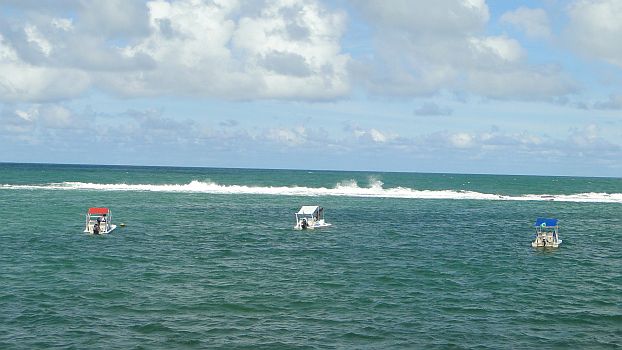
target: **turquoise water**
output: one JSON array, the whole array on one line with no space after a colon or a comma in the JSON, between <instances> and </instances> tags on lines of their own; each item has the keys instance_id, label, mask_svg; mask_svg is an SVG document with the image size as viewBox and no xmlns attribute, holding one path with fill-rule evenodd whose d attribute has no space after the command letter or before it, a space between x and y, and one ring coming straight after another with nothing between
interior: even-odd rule
<instances>
[{"instance_id":1,"label":"turquoise water","mask_svg":"<svg viewBox=\"0 0 622 350\"><path fill-rule=\"evenodd\" d=\"M250 348L254 349L337 348L620 348L622 343L622 179L468 175L100 166L0 164L0 349L87 348L91 349ZM540 215L560 218L562 246L556 250L531 249L532 223ZM127 225L104 237L82 234L85 210L93 205L110 207L113 222ZM331 228L313 231L293 231L293 213L302 205L322 205Z\"/></svg>"}]
</instances>

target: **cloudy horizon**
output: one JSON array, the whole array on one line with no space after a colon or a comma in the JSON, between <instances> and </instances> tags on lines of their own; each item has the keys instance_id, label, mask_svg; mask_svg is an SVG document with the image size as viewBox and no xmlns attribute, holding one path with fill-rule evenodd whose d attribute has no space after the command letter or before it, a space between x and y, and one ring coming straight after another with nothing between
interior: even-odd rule
<instances>
[{"instance_id":1,"label":"cloudy horizon","mask_svg":"<svg viewBox=\"0 0 622 350\"><path fill-rule=\"evenodd\" d=\"M444 0L433 2L353 0L149 1L100 0L28 1L0 0L0 162L22 162L392 171L602 176L622 177L622 41L622 3L614 0L528 1Z\"/></svg>"}]
</instances>

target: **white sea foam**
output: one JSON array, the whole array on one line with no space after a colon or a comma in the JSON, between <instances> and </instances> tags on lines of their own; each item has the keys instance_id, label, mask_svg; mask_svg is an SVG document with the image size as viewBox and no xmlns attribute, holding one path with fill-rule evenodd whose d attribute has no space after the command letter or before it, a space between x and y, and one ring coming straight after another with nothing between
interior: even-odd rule
<instances>
[{"instance_id":1,"label":"white sea foam","mask_svg":"<svg viewBox=\"0 0 622 350\"><path fill-rule=\"evenodd\" d=\"M342 181L333 188L319 187L289 186L263 186L223 185L212 182L192 181L186 184L164 184L160 185L148 184L106 184L75 182L67 182L36 185L14 185L6 184L0 185L0 189L29 190L76 190L109 191L160 192L183 193L230 194L245 194L295 196L336 196L384 198L427 199L451 199L521 201L545 201L611 203L622 203L622 193L582 193L561 195L537 194L529 194L517 196L511 196L469 191L443 190L419 190L401 187L389 188L383 188L383 183L375 179L370 179L370 187L361 187L353 180Z\"/></svg>"}]
</instances>

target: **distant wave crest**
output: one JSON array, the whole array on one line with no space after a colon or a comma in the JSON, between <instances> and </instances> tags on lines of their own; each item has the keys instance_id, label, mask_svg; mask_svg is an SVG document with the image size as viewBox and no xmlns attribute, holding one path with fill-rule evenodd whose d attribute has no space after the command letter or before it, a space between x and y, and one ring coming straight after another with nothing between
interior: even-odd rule
<instances>
[{"instance_id":1,"label":"distant wave crest","mask_svg":"<svg viewBox=\"0 0 622 350\"><path fill-rule=\"evenodd\" d=\"M318 187L290 186L257 186L235 185L223 185L212 182L195 181L185 184L106 184L75 182L67 182L36 185L18 185L4 184L0 185L0 189L47 190L87 190L110 191L161 192L184 193L231 194L247 194L293 196L336 196L384 198L427 199L450 199L528 201L596 202L605 203L622 203L622 193L584 193L560 195L538 194L529 194L517 196L511 196L469 191L443 190L418 190L404 187L384 188L381 181L373 179L368 187L360 187L355 180L348 180L337 183L334 188Z\"/></svg>"}]
</instances>

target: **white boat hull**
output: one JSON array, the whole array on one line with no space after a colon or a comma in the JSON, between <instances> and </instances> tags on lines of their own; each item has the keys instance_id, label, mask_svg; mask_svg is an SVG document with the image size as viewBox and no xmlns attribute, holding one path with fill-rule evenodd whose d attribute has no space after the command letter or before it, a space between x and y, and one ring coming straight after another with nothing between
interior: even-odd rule
<instances>
[{"instance_id":1,"label":"white boat hull","mask_svg":"<svg viewBox=\"0 0 622 350\"><path fill-rule=\"evenodd\" d=\"M107 230L100 230L98 234L108 234L110 233L117 228L117 225L113 224L110 224ZM92 227L88 227L82 232L90 234L94 234L92 230Z\"/></svg>"},{"instance_id":2,"label":"white boat hull","mask_svg":"<svg viewBox=\"0 0 622 350\"><path fill-rule=\"evenodd\" d=\"M307 227L303 228L300 222L298 224L294 226L295 231L296 230L311 229L316 229L328 227L332 226L332 224L323 222L320 222L310 223Z\"/></svg>"},{"instance_id":3,"label":"white boat hull","mask_svg":"<svg viewBox=\"0 0 622 350\"><path fill-rule=\"evenodd\" d=\"M532 247L536 248L541 247L547 247L556 248L562 243L561 239L554 241L536 239L536 240L531 243Z\"/></svg>"}]
</instances>

